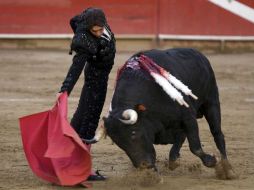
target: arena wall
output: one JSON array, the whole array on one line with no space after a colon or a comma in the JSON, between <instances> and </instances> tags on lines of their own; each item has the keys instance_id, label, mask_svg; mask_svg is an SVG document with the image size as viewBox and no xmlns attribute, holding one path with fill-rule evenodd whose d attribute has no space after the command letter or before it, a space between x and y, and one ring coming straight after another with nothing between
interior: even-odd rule
<instances>
[{"instance_id":1,"label":"arena wall","mask_svg":"<svg viewBox=\"0 0 254 190\"><path fill-rule=\"evenodd\" d=\"M13 47L17 48L21 47L26 48L32 47L51 48L62 48L61 42L68 44L72 37L72 32L69 23L70 18L80 12L87 7L94 6L102 8L106 13L109 23L116 35L120 50L126 50L136 48L164 47L193 46L199 48L223 51L229 50L232 43L239 44L232 46L231 50L237 50L241 47L242 50L254 51L254 0L152 0L73 0L43 0L39 1L29 0L5 0L0 2L0 47ZM47 45L41 40L53 42ZM125 46L126 42L130 46Z\"/></svg>"}]
</instances>

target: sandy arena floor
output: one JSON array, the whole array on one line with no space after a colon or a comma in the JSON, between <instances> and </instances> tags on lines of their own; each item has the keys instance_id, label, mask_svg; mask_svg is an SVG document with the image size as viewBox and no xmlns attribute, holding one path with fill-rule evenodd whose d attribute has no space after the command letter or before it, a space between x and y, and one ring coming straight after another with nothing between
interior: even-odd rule
<instances>
[{"instance_id":1,"label":"sandy arena floor","mask_svg":"<svg viewBox=\"0 0 254 190\"><path fill-rule=\"evenodd\" d=\"M110 178L104 182L93 183L94 189L148 189L201 190L205 189L209 190L218 189L222 190L249 189L254 189L254 121L254 54L207 54L215 71L219 88L222 112L222 127L226 140L229 159L239 177L235 180L228 181L216 179L214 169L209 169L203 166L198 158L193 155L189 150L187 142L183 146L181 153L181 164L175 171L169 171L164 165L168 158L168 152L171 145L163 146L156 146L157 156L157 162L162 180L159 184L152 183L153 178L141 174L135 170L124 152L111 142L110 138L105 139L92 147L94 169L99 169ZM31 172L23 152L18 121L19 117L42 111L51 108L54 103L56 94L68 70L72 58L67 51L9 50L0 50L0 84L1 88L0 95L0 164L0 189L10 189L14 190L23 189L31 190L80 189L80 187L59 187L40 180ZM204 150L219 155L206 121L202 119L199 123L200 135ZM129 53L117 54L115 66L110 76L107 100L102 115L106 115L112 93L117 68L132 54ZM76 107L83 80L82 75L69 100L69 117L71 117Z\"/></svg>"}]
</instances>

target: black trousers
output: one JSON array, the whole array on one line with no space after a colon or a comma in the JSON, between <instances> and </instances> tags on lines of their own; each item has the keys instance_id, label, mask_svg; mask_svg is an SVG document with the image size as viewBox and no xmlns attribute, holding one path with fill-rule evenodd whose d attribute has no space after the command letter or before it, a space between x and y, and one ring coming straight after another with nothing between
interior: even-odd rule
<instances>
[{"instance_id":1,"label":"black trousers","mask_svg":"<svg viewBox=\"0 0 254 190\"><path fill-rule=\"evenodd\" d=\"M71 125L79 135L82 138L86 139L90 139L94 137L96 128L97 128L100 117L105 100L106 96L108 79L108 76L112 67L104 69L99 69L94 66L90 64L86 66L85 71L85 83L82 90L78 106L71 120Z\"/></svg>"}]
</instances>

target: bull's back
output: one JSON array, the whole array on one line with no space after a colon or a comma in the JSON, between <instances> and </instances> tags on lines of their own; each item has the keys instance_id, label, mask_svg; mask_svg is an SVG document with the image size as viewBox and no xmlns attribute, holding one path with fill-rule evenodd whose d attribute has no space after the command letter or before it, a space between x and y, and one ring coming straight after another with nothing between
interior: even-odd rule
<instances>
[{"instance_id":1,"label":"bull's back","mask_svg":"<svg viewBox=\"0 0 254 190\"><path fill-rule=\"evenodd\" d=\"M212 86L216 85L213 71L209 62L207 58L202 54L195 49L185 48L174 48L176 49L160 50L151 50L143 53L147 56L151 58L159 65L166 69L171 74L181 81L191 89L193 93L197 95L201 101L206 98L207 94Z\"/></svg>"},{"instance_id":2,"label":"bull's back","mask_svg":"<svg viewBox=\"0 0 254 190\"><path fill-rule=\"evenodd\" d=\"M216 84L213 72L209 62L206 57L197 51L192 49L182 49L159 50L152 50L144 52L143 53L154 60L159 65L164 68L190 88L194 94L198 96L198 101L188 96L184 96L184 98L191 107L190 109L186 109L184 106L180 106L177 102L173 101L151 77L148 73L140 70L126 69L123 71L118 81L112 103L113 109L115 108L123 110L133 108L138 104L144 104L148 110L154 113L159 113L160 116L166 115L165 116L174 120L178 120L184 117L188 117L193 114L197 114L201 105L205 102L211 88L215 88Z\"/></svg>"}]
</instances>

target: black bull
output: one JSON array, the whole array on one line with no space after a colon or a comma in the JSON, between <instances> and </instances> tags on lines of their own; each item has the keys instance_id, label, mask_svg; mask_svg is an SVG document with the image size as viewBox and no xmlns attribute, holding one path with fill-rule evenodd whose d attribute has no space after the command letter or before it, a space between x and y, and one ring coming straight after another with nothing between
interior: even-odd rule
<instances>
[{"instance_id":1,"label":"black bull","mask_svg":"<svg viewBox=\"0 0 254 190\"><path fill-rule=\"evenodd\" d=\"M215 157L204 152L201 146L197 121L197 118L205 117L208 123L216 145L221 155L222 160L227 161L227 157L224 136L221 130L221 118L219 97L218 90L213 70L207 58L199 52L193 49L181 49L157 50L153 50L142 52L142 54L150 58L156 63L189 87L198 98L198 101L192 98L184 95L185 101L189 104L189 108L180 105L175 101L173 101L151 77L147 72L141 69L124 68L121 73L118 79L112 101L112 109L107 118L104 118L104 122L107 133L116 144L126 152L135 167L146 168L155 168L156 154L153 144L173 144L169 154L169 162L174 163L179 157L179 152L187 136L190 149L193 154L199 157L205 166L210 167L215 167L217 161ZM129 116L122 117L123 112L130 109L137 113L138 117L135 123L128 123ZM133 55L138 56L139 54Z\"/></svg>"}]
</instances>

